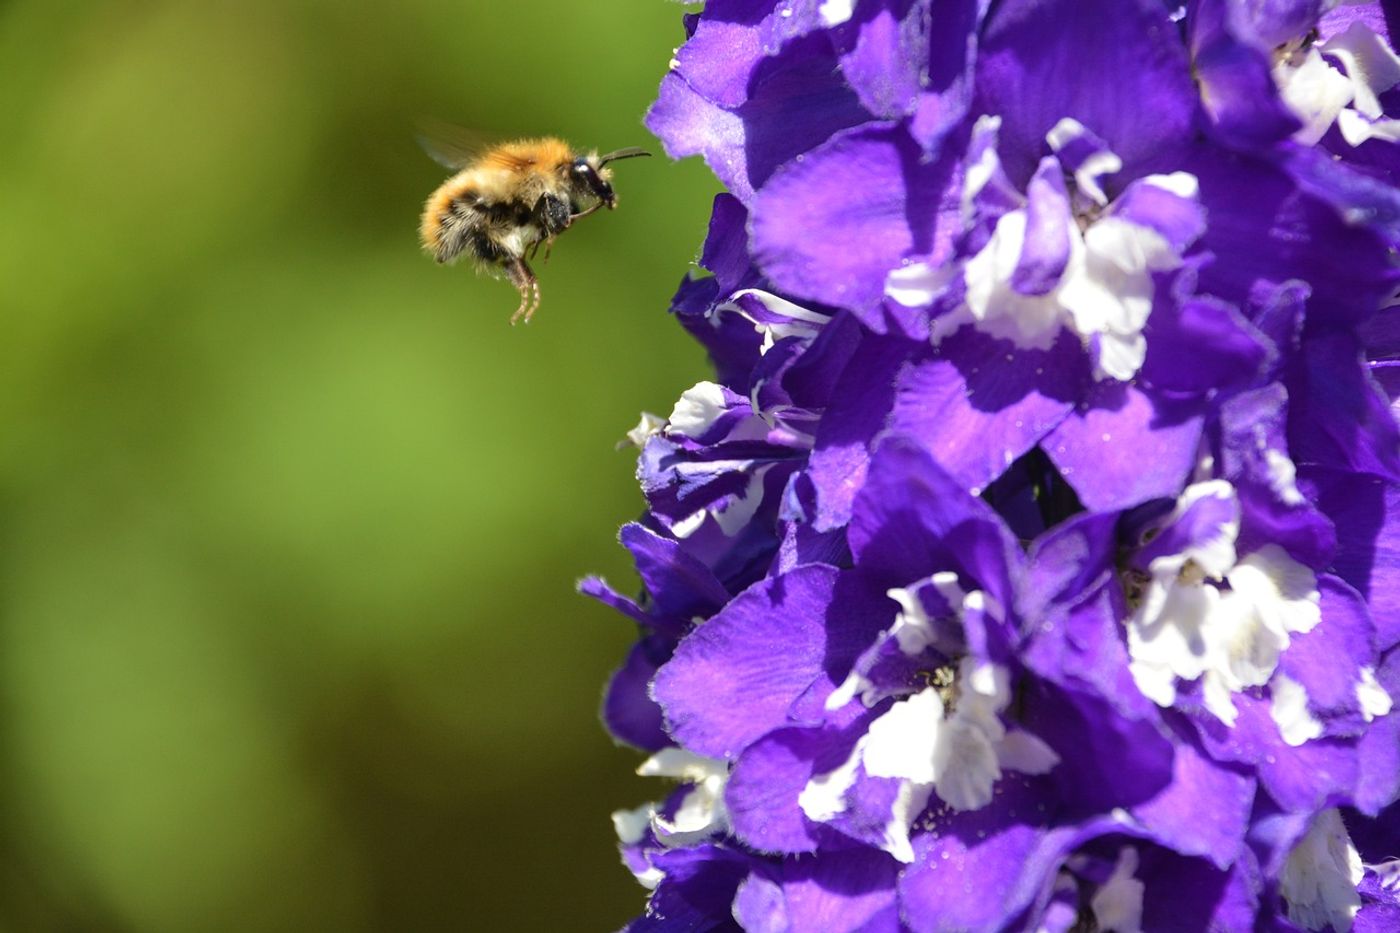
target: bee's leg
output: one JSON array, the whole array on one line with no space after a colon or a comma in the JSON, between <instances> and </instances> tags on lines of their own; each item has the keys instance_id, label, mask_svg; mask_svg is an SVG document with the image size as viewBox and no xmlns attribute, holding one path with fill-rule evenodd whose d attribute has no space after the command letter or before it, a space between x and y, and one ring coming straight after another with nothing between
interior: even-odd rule
<instances>
[{"instance_id":1,"label":"bee's leg","mask_svg":"<svg viewBox=\"0 0 1400 933\"><path fill-rule=\"evenodd\" d=\"M548 193L540 197L534 208L534 219L545 234L542 238L545 248L545 261L548 261L554 239L571 224L570 203ZM534 259L541 241L536 242L529 258Z\"/></svg>"},{"instance_id":2,"label":"bee's leg","mask_svg":"<svg viewBox=\"0 0 1400 933\"><path fill-rule=\"evenodd\" d=\"M591 207L585 210L570 215L570 222L575 221L579 219L595 212L603 206L603 202L600 201Z\"/></svg>"},{"instance_id":3,"label":"bee's leg","mask_svg":"<svg viewBox=\"0 0 1400 933\"><path fill-rule=\"evenodd\" d=\"M509 322L513 325L523 319L527 324L540 303L540 292L538 280L523 257L508 261L504 266L508 279L517 289L521 297L520 303Z\"/></svg>"}]
</instances>

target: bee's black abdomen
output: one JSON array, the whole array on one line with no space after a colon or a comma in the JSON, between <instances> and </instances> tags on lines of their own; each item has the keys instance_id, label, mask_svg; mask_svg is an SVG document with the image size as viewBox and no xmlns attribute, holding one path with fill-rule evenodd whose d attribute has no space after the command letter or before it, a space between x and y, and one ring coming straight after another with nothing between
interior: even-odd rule
<instances>
[{"instance_id":1,"label":"bee's black abdomen","mask_svg":"<svg viewBox=\"0 0 1400 933\"><path fill-rule=\"evenodd\" d=\"M443 263L453 260L465 250L473 248L484 219L480 207L480 200L473 194L467 194L450 200L439 216L439 233L434 254L438 262Z\"/></svg>"},{"instance_id":2,"label":"bee's black abdomen","mask_svg":"<svg viewBox=\"0 0 1400 933\"><path fill-rule=\"evenodd\" d=\"M484 230L476 229L468 236L466 245L473 255L486 262L497 263L513 258L490 238Z\"/></svg>"}]
</instances>

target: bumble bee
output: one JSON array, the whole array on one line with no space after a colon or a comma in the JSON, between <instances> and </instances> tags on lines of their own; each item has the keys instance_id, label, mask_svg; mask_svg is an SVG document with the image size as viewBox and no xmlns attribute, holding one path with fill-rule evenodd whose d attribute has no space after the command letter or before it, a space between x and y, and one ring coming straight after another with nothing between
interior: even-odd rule
<instances>
[{"instance_id":1,"label":"bumble bee","mask_svg":"<svg viewBox=\"0 0 1400 933\"><path fill-rule=\"evenodd\" d=\"M520 294L520 303L510 320L528 322L540 303L539 283L527 260L533 260L543 243L547 260L554 239L575 221L603 207L614 209L617 203L608 162L651 154L638 148L623 148L600 156L594 152L578 153L558 138L528 139L481 148L464 146L448 138L454 127L435 127L418 138L433 159L457 172L427 198L420 225L421 244L442 264L466 254L483 267L501 270Z\"/></svg>"}]
</instances>

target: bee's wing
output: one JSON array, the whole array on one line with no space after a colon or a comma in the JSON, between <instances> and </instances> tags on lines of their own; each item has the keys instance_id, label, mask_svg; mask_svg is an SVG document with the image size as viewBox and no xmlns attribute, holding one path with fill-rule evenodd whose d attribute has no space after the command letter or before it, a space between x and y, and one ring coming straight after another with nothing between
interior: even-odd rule
<instances>
[{"instance_id":1,"label":"bee's wing","mask_svg":"<svg viewBox=\"0 0 1400 933\"><path fill-rule=\"evenodd\" d=\"M444 167L453 170L459 170L477 159L490 145L488 138L483 134L454 124L432 118L419 118L415 123L415 136L422 149L435 161Z\"/></svg>"}]
</instances>

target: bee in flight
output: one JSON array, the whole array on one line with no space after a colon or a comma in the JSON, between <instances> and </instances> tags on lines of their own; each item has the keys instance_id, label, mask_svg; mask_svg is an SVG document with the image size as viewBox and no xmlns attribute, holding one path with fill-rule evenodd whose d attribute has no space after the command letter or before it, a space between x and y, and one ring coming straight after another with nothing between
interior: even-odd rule
<instances>
[{"instance_id":1,"label":"bee in flight","mask_svg":"<svg viewBox=\"0 0 1400 933\"><path fill-rule=\"evenodd\" d=\"M543 243L547 260L554 239L575 221L603 207L614 209L617 203L609 162L651 154L638 148L624 148L598 156L595 152L577 153L565 141L546 137L471 149L449 138L462 132L450 127L432 126L419 135L420 142L436 161L457 172L427 198L419 229L423 246L442 264L466 254L483 267L501 270L520 294L520 303L510 320L528 322L541 301L538 281L527 260L533 260Z\"/></svg>"}]
</instances>

